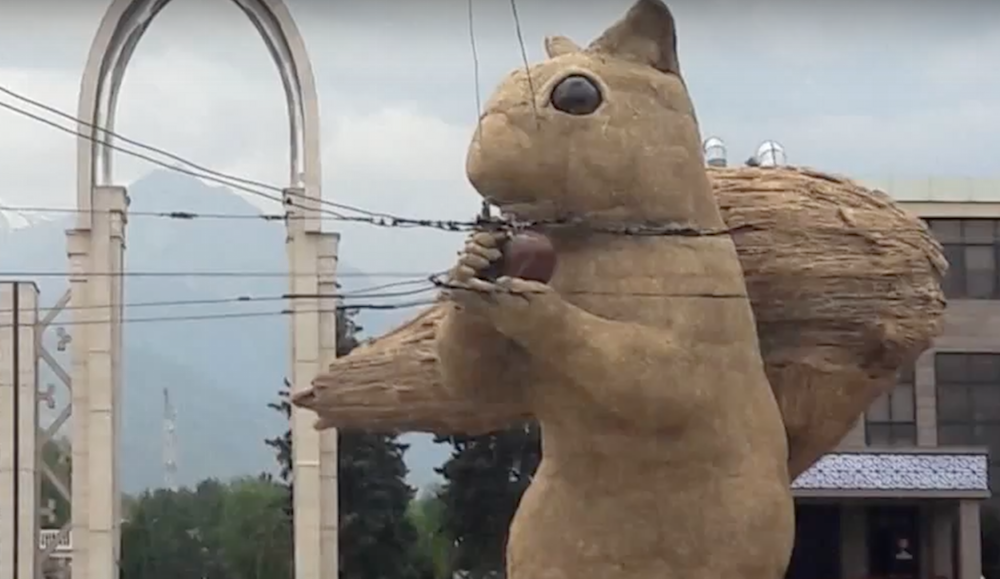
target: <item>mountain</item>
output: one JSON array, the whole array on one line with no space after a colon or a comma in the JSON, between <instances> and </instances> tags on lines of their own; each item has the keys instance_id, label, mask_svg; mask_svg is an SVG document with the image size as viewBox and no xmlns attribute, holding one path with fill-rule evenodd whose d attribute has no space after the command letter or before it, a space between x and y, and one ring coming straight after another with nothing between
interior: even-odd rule
<instances>
[{"instance_id":1,"label":"mountain","mask_svg":"<svg viewBox=\"0 0 1000 579\"><path fill-rule=\"evenodd\" d=\"M195 178L168 171L155 171L129 186L131 216L126 231L126 269L134 274L145 272L255 272L272 274L260 277L158 276L129 275L125 284L125 311L122 458L122 488L127 492L163 485L162 444L163 389L168 388L177 413L178 482L188 485L208 476L224 478L274 469L275 461L262 439L275 435L285 426L279 414L266 406L275 399L287 373L288 343L288 317L273 315L204 320L165 320L161 318L281 311L286 302L274 298L287 292L286 265L284 224L256 219L204 219L184 220L149 217L142 213L182 211L200 214L259 215L259 209L226 188L210 186ZM55 303L66 289L65 230L72 227L74 215L56 219L36 220L5 230L0 257L0 273L37 281L43 308ZM425 436L410 436L407 458L412 484L423 486L437 478L432 471L448 454ZM381 311L364 310L358 318L368 337L384 332L414 312L407 310ZM343 291L348 292L392 281L369 276L341 261L337 268ZM268 301L218 303L239 296L272 299ZM57 350L53 334L44 338L52 351ZM43 384L56 382L55 375L42 375ZM68 354L57 353L68 367ZM177 304L199 300L216 303ZM63 401L68 394L57 387ZM69 318L66 312L55 323ZM73 325L64 326L71 336Z\"/></svg>"},{"instance_id":2,"label":"mountain","mask_svg":"<svg viewBox=\"0 0 1000 579\"><path fill-rule=\"evenodd\" d=\"M33 211L13 210L8 208L11 207L0 198L0 241L5 240L14 230L26 228L47 221L51 220L51 216Z\"/></svg>"}]
</instances>

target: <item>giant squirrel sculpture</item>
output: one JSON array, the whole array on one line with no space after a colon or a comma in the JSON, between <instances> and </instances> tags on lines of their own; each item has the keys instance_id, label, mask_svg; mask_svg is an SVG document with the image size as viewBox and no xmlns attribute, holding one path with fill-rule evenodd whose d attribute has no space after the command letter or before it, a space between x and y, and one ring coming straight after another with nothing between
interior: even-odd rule
<instances>
[{"instance_id":1,"label":"giant squirrel sculpture","mask_svg":"<svg viewBox=\"0 0 1000 579\"><path fill-rule=\"evenodd\" d=\"M710 181L703 164L697 121L679 70L673 17L659 0L639 0L625 17L584 50L562 37L546 41L550 59L509 76L491 99L469 154L469 178L484 197L527 220L574 214L597 226L636 222L681 223L706 235L627 237L577 229L547 229L559 255L559 268L549 285L514 279L476 281L476 264L494 257L489 233L472 237L453 281L481 291L451 290L453 299L335 365L294 402L318 411L321 427L365 425L391 429L484 431L524 418L538 419L543 431L543 461L512 525L508 560L510 577L779 577L784 571L792 541L790 480L836 444L871 400L892 386L896 370L924 350L938 330L944 303L939 284L947 264L922 223L898 209L886 196L822 174L792 169L715 170ZM344 379L363 365L369 370L367 387ZM423 377L399 388L400 377ZM725 543L725 557L712 556Z\"/></svg>"}]
</instances>

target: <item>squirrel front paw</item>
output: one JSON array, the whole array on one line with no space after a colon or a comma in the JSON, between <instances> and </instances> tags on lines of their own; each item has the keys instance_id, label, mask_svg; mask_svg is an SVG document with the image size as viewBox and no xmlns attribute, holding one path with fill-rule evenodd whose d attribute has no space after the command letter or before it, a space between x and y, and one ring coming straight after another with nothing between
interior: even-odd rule
<instances>
[{"instance_id":1,"label":"squirrel front paw","mask_svg":"<svg viewBox=\"0 0 1000 579\"><path fill-rule=\"evenodd\" d=\"M447 292L449 298L464 311L487 319L501 333L516 340L518 335L533 328L558 326L557 320L552 318L558 315L558 305L564 302L552 287L544 283L508 276L498 276L503 268L501 263L504 256L501 249L508 238L507 234L500 232L477 232L469 237L450 276Z\"/></svg>"},{"instance_id":2,"label":"squirrel front paw","mask_svg":"<svg viewBox=\"0 0 1000 579\"><path fill-rule=\"evenodd\" d=\"M452 283L465 284L476 279L491 281L496 278L499 267L503 258L502 247L507 238L507 234L500 232L476 232L469 236L463 249L459 254L458 262L451 272L451 279Z\"/></svg>"},{"instance_id":3,"label":"squirrel front paw","mask_svg":"<svg viewBox=\"0 0 1000 579\"><path fill-rule=\"evenodd\" d=\"M469 236L456 264L450 272L446 293L450 300L460 306L463 310L485 315L485 308L490 300L490 295L497 289L490 279L498 268L503 256L501 249L506 234L495 232L476 232Z\"/></svg>"},{"instance_id":4,"label":"squirrel front paw","mask_svg":"<svg viewBox=\"0 0 1000 579\"><path fill-rule=\"evenodd\" d=\"M534 335L540 335L558 331L563 327L565 310L560 307L566 304L556 291L546 283L505 276L495 280L493 298L495 305L493 309L493 324L499 332L516 341L521 341Z\"/></svg>"}]
</instances>

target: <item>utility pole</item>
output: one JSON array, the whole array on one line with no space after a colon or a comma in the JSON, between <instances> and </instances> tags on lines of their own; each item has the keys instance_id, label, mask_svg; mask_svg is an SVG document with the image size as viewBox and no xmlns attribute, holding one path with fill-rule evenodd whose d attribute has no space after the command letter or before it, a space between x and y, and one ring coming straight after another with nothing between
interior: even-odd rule
<instances>
[{"instance_id":1,"label":"utility pole","mask_svg":"<svg viewBox=\"0 0 1000 579\"><path fill-rule=\"evenodd\" d=\"M163 443L164 487L175 492L179 489L176 480L177 468L176 414L176 410L171 402L168 388L163 388L163 395L164 410L163 423Z\"/></svg>"}]
</instances>

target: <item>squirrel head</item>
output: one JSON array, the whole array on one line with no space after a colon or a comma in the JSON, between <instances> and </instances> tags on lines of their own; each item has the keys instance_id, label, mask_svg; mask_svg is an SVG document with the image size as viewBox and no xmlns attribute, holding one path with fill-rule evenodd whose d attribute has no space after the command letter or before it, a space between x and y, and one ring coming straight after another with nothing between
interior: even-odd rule
<instances>
[{"instance_id":1,"label":"squirrel head","mask_svg":"<svg viewBox=\"0 0 1000 579\"><path fill-rule=\"evenodd\" d=\"M523 219L584 218L591 222L638 223L674 223L705 227L721 227L722 223L704 166L701 138L693 106L680 72L674 20L668 8L659 0L639 0L626 15L584 50L565 37L546 38L547 61L510 73L488 101L468 154L467 170L470 181L486 200Z\"/></svg>"}]
</instances>

